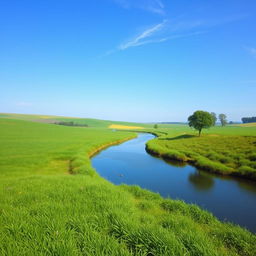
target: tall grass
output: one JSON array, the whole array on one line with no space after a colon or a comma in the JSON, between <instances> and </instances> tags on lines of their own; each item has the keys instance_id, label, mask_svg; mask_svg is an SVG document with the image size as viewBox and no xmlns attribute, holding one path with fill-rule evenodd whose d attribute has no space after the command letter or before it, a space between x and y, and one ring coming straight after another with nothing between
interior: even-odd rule
<instances>
[{"instance_id":1,"label":"tall grass","mask_svg":"<svg viewBox=\"0 0 256 256\"><path fill-rule=\"evenodd\" d=\"M97 129L59 126L12 120L0 119L0 136L1 140L0 159L0 255L117 255L255 255L256 249L256 236L246 230L228 223L222 223L209 213L194 205L189 205L184 202L161 198L160 195L147 191L135 186L115 186L102 178L90 167L89 156L100 148L117 141L124 140L135 135L127 132L114 132L104 129ZM82 173L75 175L70 175L70 167L73 173Z\"/></svg>"},{"instance_id":2,"label":"tall grass","mask_svg":"<svg viewBox=\"0 0 256 256\"><path fill-rule=\"evenodd\" d=\"M160 136L159 138L152 140L147 143L147 151L153 154L166 158L191 163L196 166L207 171L224 175L229 175L238 176L256 181L256 164L255 160L256 144L256 137L253 132L251 136L233 135L235 130L232 130L232 135L223 135L219 130L219 134L207 134L200 138L190 133L181 133L176 130L172 131L170 128L167 136ZM237 134L242 134L245 127L231 127L233 129L237 129ZM224 129L224 134L226 133L225 127Z\"/></svg>"}]
</instances>

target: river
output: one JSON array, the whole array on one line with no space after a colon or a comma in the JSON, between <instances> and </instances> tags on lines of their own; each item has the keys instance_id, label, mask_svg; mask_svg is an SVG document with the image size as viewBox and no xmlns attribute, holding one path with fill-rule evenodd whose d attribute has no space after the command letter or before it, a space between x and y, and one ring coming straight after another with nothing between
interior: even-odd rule
<instances>
[{"instance_id":1,"label":"river","mask_svg":"<svg viewBox=\"0 0 256 256\"><path fill-rule=\"evenodd\" d=\"M179 199L189 203L194 203L211 212L221 220L232 222L241 226L245 227L252 232L256 232L256 182L252 182L240 179L223 177L210 174L204 171L199 170L195 167L177 162L168 162L150 155L145 150L145 143L155 137L150 134L139 134L137 138L118 145L112 146L100 152L92 158L92 165L102 177L117 185L122 183L132 185L138 185L141 187L158 193L164 197L169 197L173 199Z\"/></svg>"}]
</instances>

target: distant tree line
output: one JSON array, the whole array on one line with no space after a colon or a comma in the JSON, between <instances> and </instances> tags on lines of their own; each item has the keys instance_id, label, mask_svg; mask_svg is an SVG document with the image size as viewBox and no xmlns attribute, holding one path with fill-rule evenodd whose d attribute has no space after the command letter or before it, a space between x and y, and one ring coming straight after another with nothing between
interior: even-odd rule
<instances>
[{"instance_id":1,"label":"distant tree line","mask_svg":"<svg viewBox=\"0 0 256 256\"><path fill-rule=\"evenodd\" d=\"M256 117L244 117L241 119L243 123L249 123L256 122Z\"/></svg>"},{"instance_id":2,"label":"distant tree line","mask_svg":"<svg viewBox=\"0 0 256 256\"><path fill-rule=\"evenodd\" d=\"M215 126L217 121L219 119L220 122L222 126L224 126L228 123L227 118L228 117L224 114L219 114L217 119L217 117L216 113L212 112L209 114L211 114L213 123L212 122L212 126Z\"/></svg>"},{"instance_id":3,"label":"distant tree line","mask_svg":"<svg viewBox=\"0 0 256 256\"><path fill-rule=\"evenodd\" d=\"M86 124L81 124L75 123L72 121L70 121L66 122L68 121L64 122L66 121L63 121L59 122L55 122L56 125L72 126L84 127L88 127L88 125Z\"/></svg>"}]
</instances>

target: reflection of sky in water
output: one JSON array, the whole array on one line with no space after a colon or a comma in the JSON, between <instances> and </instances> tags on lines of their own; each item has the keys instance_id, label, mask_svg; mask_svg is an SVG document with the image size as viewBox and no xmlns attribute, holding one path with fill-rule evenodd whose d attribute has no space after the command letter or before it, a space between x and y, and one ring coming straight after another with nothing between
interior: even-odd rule
<instances>
[{"instance_id":1,"label":"reflection of sky in water","mask_svg":"<svg viewBox=\"0 0 256 256\"><path fill-rule=\"evenodd\" d=\"M160 193L162 196L181 199L189 203L195 203L207 209L212 212L221 219L226 219L233 222L247 227L256 232L256 183L230 178L212 175L203 171L199 171L194 167L180 163L173 163L172 165L168 162L150 155L145 152L145 142L155 136L148 134L141 134L138 138L107 149L95 156L92 160L93 165L101 176L116 184L126 183L127 184L135 184L147 189Z\"/></svg>"}]
</instances>

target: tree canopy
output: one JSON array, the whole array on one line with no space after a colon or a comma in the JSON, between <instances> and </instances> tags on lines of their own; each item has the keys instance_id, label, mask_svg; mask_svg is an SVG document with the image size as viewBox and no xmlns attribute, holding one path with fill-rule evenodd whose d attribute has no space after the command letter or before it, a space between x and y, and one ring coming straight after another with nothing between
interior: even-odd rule
<instances>
[{"instance_id":1,"label":"tree canopy","mask_svg":"<svg viewBox=\"0 0 256 256\"><path fill-rule=\"evenodd\" d=\"M213 126L217 125L216 124L217 118L216 113L212 112L211 113L213 121Z\"/></svg>"},{"instance_id":2,"label":"tree canopy","mask_svg":"<svg viewBox=\"0 0 256 256\"><path fill-rule=\"evenodd\" d=\"M213 117L209 112L199 110L192 113L194 114L188 117L189 126L194 128L195 129L199 131L199 136L201 136L201 132L203 128L208 128L212 126L214 122Z\"/></svg>"},{"instance_id":3,"label":"tree canopy","mask_svg":"<svg viewBox=\"0 0 256 256\"><path fill-rule=\"evenodd\" d=\"M227 116L224 114L219 114L219 119L220 121L222 126L225 126L227 123Z\"/></svg>"},{"instance_id":4,"label":"tree canopy","mask_svg":"<svg viewBox=\"0 0 256 256\"><path fill-rule=\"evenodd\" d=\"M241 119L243 123L249 123L256 122L256 117L244 117Z\"/></svg>"}]
</instances>

